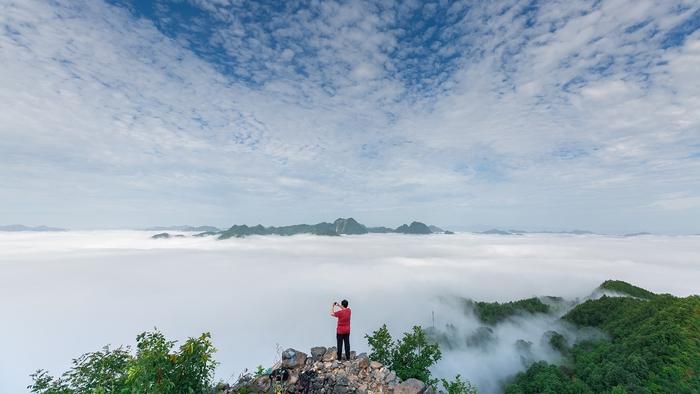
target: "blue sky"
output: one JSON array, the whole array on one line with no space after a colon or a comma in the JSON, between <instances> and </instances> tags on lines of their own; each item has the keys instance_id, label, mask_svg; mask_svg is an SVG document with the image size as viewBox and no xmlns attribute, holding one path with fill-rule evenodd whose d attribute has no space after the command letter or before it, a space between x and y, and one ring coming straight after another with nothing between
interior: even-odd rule
<instances>
[{"instance_id":1,"label":"blue sky","mask_svg":"<svg viewBox=\"0 0 700 394\"><path fill-rule=\"evenodd\" d=\"M0 0L0 217L5 223L46 224L80 228L145 226L159 224L288 224L354 216L363 223L395 225L415 219L458 229L509 227L532 229L584 228L604 232L700 232L700 5L695 1L626 1L252 2L225 0L138 1L132 0L18 1Z\"/></svg>"}]
</instances>

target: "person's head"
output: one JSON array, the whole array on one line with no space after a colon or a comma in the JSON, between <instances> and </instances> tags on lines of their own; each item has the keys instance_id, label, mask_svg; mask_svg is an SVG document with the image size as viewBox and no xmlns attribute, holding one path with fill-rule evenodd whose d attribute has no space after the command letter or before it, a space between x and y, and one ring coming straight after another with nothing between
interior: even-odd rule
<instances>
[{"instance_id":1,"label":"person's head","mask_svg":"<svg viewBox=\"0 0 700 394\"><path fill-rule=\"evenodd\" d=\"M347 308L349 304L347 300L343 300L342 299L341 304L344 308Z\"/></svg>"}]
</instances>

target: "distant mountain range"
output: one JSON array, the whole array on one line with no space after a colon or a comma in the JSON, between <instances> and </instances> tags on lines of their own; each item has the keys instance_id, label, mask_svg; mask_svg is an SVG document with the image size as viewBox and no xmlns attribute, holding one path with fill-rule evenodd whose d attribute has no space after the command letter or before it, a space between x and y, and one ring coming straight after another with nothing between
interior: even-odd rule
<instances>
[{"instance_id":1,"label":"distant mountain range","mask_svg":"<svg viewBox=\"0 0 700 394\"><path fill-rule=\"evenodd\" d=\"M0 231L15 232L36 232L57 231L67 231L67 229L59 228L55 227L41 226L28 226L17 224L8 225L0 226Z\"/></svg>"},{"instance_id":2,"label":"distant mountain range","mask_svg":"<svg viewBox=\"0 0 700 394\"><path fill-rule=\"evenodd\" d=\"M562 234L585 235L594 234L593 232L582 230L574 229L576 230L554 231L529 231L509 229L508 230L500 229L492 229L488 230L479 232L479 234L500 235L512 235L535 234Z\"/></svg>"},{"instance_id":3,"label":"distant mountain range","mask_svg":"<svg viewBox=\"0 0 700 394\"><path fill-rule=\"evenodd\" d=\"M198 226L182 225L180 226L159 226L147 228L146 227L145 231L171 231L194 232L218 232L223 230L213 226Z\"/></svg>"},{"instance_id":4,"label":"distant mountain range","mask_svg":"<svg viewBox=\"0 0 700 394\"><path fill-rule=\"evenodd\" d=\"M259 225L251 227L244 225L235 225L227 230L218 233L218 239L226 239L234 237L244 237L250 235L284 235L309 234L330 236L349 235L357 235L371 233L391 233L414 234L431 234L432 232L426 224L414 221L410 225L404 224L394 229L386 227L368 227L358 222L353 218L338 218L333 223L323 222L311 225L307 224L303 224L275 227L274 226L266 227Z\"/></svg>"},{"instance_id":5,"label":"distant mountain range","mask_svg":"<svg viewBox=\"0 0 700 394\"><path fill-rule=\"evenodd\" d=\"M622 234L602 234L580 229L557 231L530 231L510 229L501 229L496 228L476 233L478 234L497 235L513 235L536 234L560 234L583 235L606 235L628 237L632 237L652 235L652 233L646 232L641 232Z\"/></svg>"},{"instance_id":6,"label":"distant mountain range","mask_svg":"<svg viewBox=\"0 0 700 394\"><path fill-rule=\"evenodd\" d=\"M368 227L358 222L353 218L339 218L332 222L323 222L315 224L300 224L285 226L272 226L266 227L259 224L255 226L241 225L234 225L226 230L220 230L216 228L208 228L193 236L215 236L219 239L240 238L252 235L278 235L287 236L299 234L309 234L326 236L357 235L372 233L428 234L439 233L452 234L452 232L446 231L434 226L430 227L423 223L415 221L409 224L404 224L394 229L387 227ZM169 238L167 233L153 235L153 238ZM152 231L164 231L166 227L155 227ZM188 226L178 226L176 231L194 231L181 229Z\"/></svg>"}]
</instances>

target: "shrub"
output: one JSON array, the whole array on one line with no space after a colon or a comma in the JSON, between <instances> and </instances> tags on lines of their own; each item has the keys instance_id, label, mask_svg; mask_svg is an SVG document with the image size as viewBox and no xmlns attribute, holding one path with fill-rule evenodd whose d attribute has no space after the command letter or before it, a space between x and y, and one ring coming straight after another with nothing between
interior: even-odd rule
<instances>
[{"instance_id":1,"label":"shrub","mask_svg":"<svg viewBox=\"0 0 700 394\"><path fill-rule=\"evenodd\" d=\"M414 326L411 332L404 333L403 339L394 341L388 331L387 327L384 325L370 335L366 335L370 349L370 359L387 365L403 380L411 378L416 378L434 387L437 380L432 378L429 368L441 358L441 353L437 344L429 342L425 332L420 326Z\"/></svg>"},{"instance_id":2,"label":"shrub","mask_svg":"<svg viewBox=\"0 0 700 394\"><path fill-rule=\"evenodd\" d=\"M365 335L370 348L370 354L369 356L371 360L376 361L388 366L392 364L393 356L392 354L394 350L395 345L386 325L385 324L377 330L373 332L372 335Z\"/></svg>"},{"instance_id":3,"label":"shrub","mask_svg":"<svg viewBox=\"0 0 700 394\"><path fill-rule=\"evenodd\" d=\"M445 394L476 394L477 392L476 388L468 381L462 381L460 375L456 375L454 381L449 381L445 379L441 379Z\"/></svg>"},{"instance_id":4,"label":"shrub","mask_svg":"<svg viewBox=\"0 0 700 394\"><path fill-rule=\"evenodd\" d=\"M175 352L171 352L175 342L166 340L163 334L156 330L152 332L145 332L137 336L137 352L133 356L129 348L120 347L111 351L107 346L100 351L85 354L74 360L71 369L56 379L42 369L31 375L33 382L28 388L32 393L49 394L79 394L88 393L92 394L113 393L153 393L166 394L175 393L200 394L210 389L216 363L212 357L215 350L211 342L210 333L205 333L197 338L190 338Z\"/></svg>"}]
</instances>

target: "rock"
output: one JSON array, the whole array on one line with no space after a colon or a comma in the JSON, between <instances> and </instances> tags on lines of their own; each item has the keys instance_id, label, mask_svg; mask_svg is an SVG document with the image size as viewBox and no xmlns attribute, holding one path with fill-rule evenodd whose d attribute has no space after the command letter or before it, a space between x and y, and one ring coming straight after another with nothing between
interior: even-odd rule
<instances>
[{"instance_id":1,"label":"rock","mask_svg":"<svg viewBox=\"0 0 700 394\"><path fill-rule=\"evenodd\" d=\"M354 363L349 365L345 367L346 372L352 375L358 375L358 374L360 370L357 365L358 364Z\"/></svg>"},{"instance_id":2,"label":"rock","mask_svg":"<svg viewBox=\"0 0 700 394\"><path fill-rule=\"evenodd\" d=\"M426 384L419 380L414 378L410 378L405 381L397 385L394 390L394 394L424 394L426 390Z\"/></svg>"},{"instance_id":3,"label":"rock","mask_svg":"<svg viewBox=\"0 0 700 394\"><path fill-rule=\"evenodd\" d=\"M221 390L216 394L239 394L243 393L258 394L268 393L273 389L279 394L307 393L312 394L392 394L400 379L387 367L378 362L371 361L366 353L352 353L349 361L341 361L336 359L336 347L327 348L318 346L312 348L309 356L292 348L287 349L281 353L281 359L273 367L266 370L266 375L254 377L250 374L241 377L236 384L225 391ZM268 374L272 371L283 371L286 375L279 381L273 382ZM401 394L433 394L415 391Z\"/></svg>"},{"instance_id":4,"label":"rock","mask_svg":"<svg viewBox=\"0 0 700 394\"><path fill-rule=\"evenodd\" d=\"M290 375L288 381L286 382L291 385L296 384L296 383L299 379L299 375L295 373L294 373Z\"/></svg>"},{"instance_id":5,"label":"rock","mask_svg":"<svg viewBox=\"0 0 700 394\"><path fill-rule=\"evenodd\" d=\"M360 354L362 355L358 356L357 361L358 368L363 369L367 369L370 363L370 362L369 358L365 355Z\"/></svg>"},{"instance_id":6,"label":"rock","mask_svg":"<svg viewBox=\"0 0 700 394\"><path fill-rule=\"evenodd\" d=\"M331 347L326 350L326 351L322 358L323 362L335 360L337 359L337 348L335 347Z\"/></svg>"},{"instance_id":7,"label":"rock","mask_svg":"<svg viewBox=\"0 0 700 394\"><path fill-rule=\"evenodd\" d=\"M320 346L318 347L312 347L311 350L311 356L313 360L314 361L318 361L322 359L327 350L326 347L322 347Z\"/></svg>"},{"instance_id":8,"label":"rock","mask_svg":"<svg viewBox=\"0 0 700 394\"><path fill-rule=\"evenodd\" d=\"M291 348L286 350L282 354L282 359L281 368L295 368L304 366L307 358L306 354L300 351Z\"/></svg>"},{"instance_id":9,"label":"rock","mask_svg":"<svg viewBox=\"0 0 700 394\"><path fill-rule=\"evenodd\" d=\"M352 360L356 359L356 355L357 356L355 351L351 351L350 354L350 360Z\"/></svg>"},{"instance_id":10,"label":"rock","mask_svg":"<svg viewBox=\"0 0 700 394\"><path fill-rule=\"evenodd\" d=\"M257 379L253 382L254 386L255 386L253 390L257 389L258 392L263 392L267 391L270 385L270 380L267 376L263 376L263 377Z\"/></svg>"},{"instance_id":11,"label":"rock","mask_svg":"<svg viewBox=\"0 0 700 394\"><path fill-rule=\"evenodd\" d=\"M396 373L394 371L390 371L386 376L384 379L385 382L389 382L394 381L397 377Z\"/></svg>"}]
</instances>

